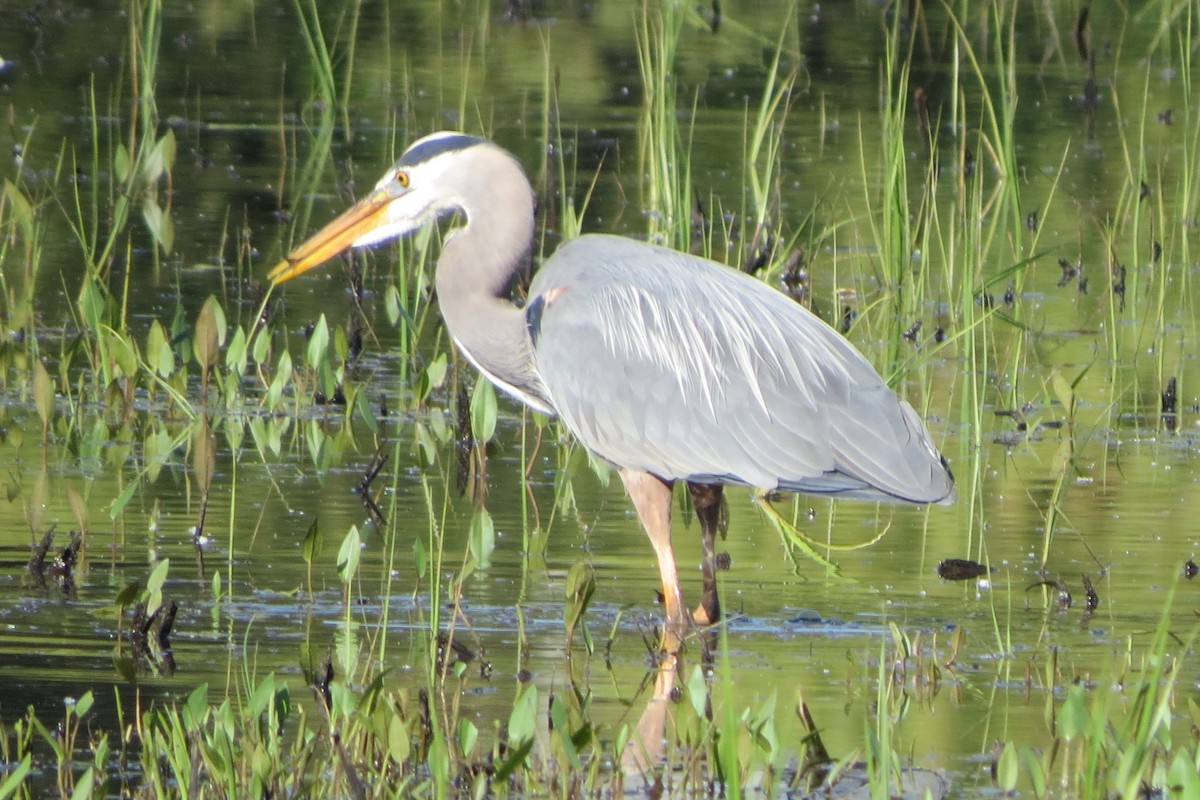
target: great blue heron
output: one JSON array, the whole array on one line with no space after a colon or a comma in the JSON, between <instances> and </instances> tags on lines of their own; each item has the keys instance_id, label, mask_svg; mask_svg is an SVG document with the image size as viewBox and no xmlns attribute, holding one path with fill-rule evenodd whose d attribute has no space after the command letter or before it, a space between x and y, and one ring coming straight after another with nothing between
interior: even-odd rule
<instances>
[{"instance_id":1,"label":"great blue heron","mask_svg":"<svg viewBox=\"0 0 1200 800\"><path fill-rule=\"evenodd\" d=\"M535 198L523 170L511 154L488 140L456 132L439 132L413 143L367 196L290 253L268 276L276 285L320 265L346 249L389 241L447 214L461 213L461 226L444 240L434 282L442 316L459 349L490 382L537 410L558 416L590 452L617 467L657 556L666 611L664 648L675 651L693 620L684 603L669 533L673 483L686 481L702 528L704 597L693 619L710 624L719 617L713 554L723 484L863 499L948 504L955 499L952 475L914 408L894 394L862 355L849 342L806 309L759 280L712 261L624 237L587 234L564 244L536 272L523 307L512 303L511 289L532 248Z\"/></svg>"}]
</instances>

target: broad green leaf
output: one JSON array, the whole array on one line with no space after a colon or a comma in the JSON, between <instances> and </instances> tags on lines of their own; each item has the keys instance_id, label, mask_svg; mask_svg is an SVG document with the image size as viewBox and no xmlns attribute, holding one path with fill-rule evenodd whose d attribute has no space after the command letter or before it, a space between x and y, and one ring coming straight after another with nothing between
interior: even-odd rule
<instances>
[{"instance_id":1,"label":"broad green leaf","mask_svg":"<svg viewBox=\"0 0 1200 800\"><path fill-rule=\"evenodd\" d=\"M245 373L248 363L247 340L244 328L239 325L234 332L226 352L225 362L227 369L239 376Z\"/></svg>"},{"instance_id":2,"label":"broad green leaf","mask_svg":"<svg viewBox=\"0 0 1200 800\"><path fill-rule=\"evenodd\" d=\"M164 558L156 564L147 580L146 593L147 616L151 616L162 606L162 589L165 583L169 570L170 558Z\"/></svg>"},{"instance_id":3,"label":"broad green leaf","mask_svg":"<svg viewBox=\"0 0 1200 800\"><path fill-rule=\"evenodd\" d=\"M158 320L153 320L147 337L146 354L147 361L153 370L161 377L169 378L175 369L175 356L165 329Z\"/></svg>"},{"instance_id":4,"label":"broad green leaf","mask_svg":"<svg viewBox=\"0 0 1200 800\"><path fill-rule=\"evenodd\" d=\"M478 568L485 569L490 567L490 557L496 546L496 539L494 523L488 511L483 508L475 510L470 526L469 547Z\"/></svg>"},{"instance_id":5,"label":"broad green leaf","mask_svg":"<svg viewBox=\"0 0 1200 800\"><path fill-rule=\"evenodd\" d=\"M157 181L172 169L176 158L177 149L175 136L173 130L168 128L164 134L153 146L143 162L142 169L142 179L149 184Z\"/></svg>"},{"instance_id":6,"label":"broad green leaf","mask_svg":"<svg viewBox=\"0 0 1200 800\"><path fill-rule=\"evenodd\" d=\"M313 521L309 527L303 540L302 555L304 562L311 565L319 555L322 543L322 539L319 524L319 519L314 517Z\"/></svg>"},{"instance_id":7,"label":"broad green leaf","mask_svg":"<svg viewBox=\"0 0 1200 800\"><path fill-rule=\"evenodd\" d=\"M146 197L142 205L143 217L148 229L155 240L164 253L169 253L173 247L174 233L173 222L169 213L165 212L153 197Z\"/></svg>"},{"instance_id":8,"label":"broad green leaf","mask_svg":"<svg viewBox=\"0 0 1200 800\"><path fill-rule=\"evenodd\" d=\"M309 368L315 369L325 362L330 338L328 325L325 315L321 314L309 338L306 354L307 358L306 362Z\"/></svg>"},{"instance_id":9,"label":"broad green leaf","mask_svg":"<svg viewBox=\"0 0 1200 800\"><path fill-rule=\"evenodd\" d=\"M497 418L497 400L494 389L488 380L477 380L472 397L470 410L472 433L477 443L485 443L491 439L495 430Z\"/></svg>"},{"instance_id":10,"label":"broad green leaf","mask_svg":"<svg viewBox=\"0 0 1200 800\"><path fill-rule=\"evenodd\" d=\"M43 431L48 430L54 413L55 397L54 386L48 372L40 359L33 359L33 383L34 403L43 426Z\"/></svg>"},{"instance_id":11,"label":"broad green leaf","mask_svg":"<svg viewBox=\"0 0 1200 800\"><path fill-rule=\"evenodd\" d=\"M507 731L510 744L518 744L533 740L536 730L536 721L538 706L538 692L535 684L529 683L515 702L507 724Z\"/></svg>"},{"instance_id":12,"label":"broad green leaf","mask_svg":"<svg viewBox=\"0 0 1200 800\"><path fill-rule=\"evenodd\" d=\"M202 368L210 368L219 363L219 347L224 334L221 324L223 320L223 312L218 315L220 309L215 297L209 296L199 312L195 326L193 345L193 350L196 361Z\"/></svg>"},{"instance_id":13,"label":"broad green leaf","mask_svg":"<svg viewBox=\"0 0 1200 800\"><path fill-rule=\"evenodd\" d=\"M344 582L349 583L355 576L361 553L361 540L357 526L351 526L341 545L337 558L337 567L339 574Z\"/></svg>"}]
</instances>

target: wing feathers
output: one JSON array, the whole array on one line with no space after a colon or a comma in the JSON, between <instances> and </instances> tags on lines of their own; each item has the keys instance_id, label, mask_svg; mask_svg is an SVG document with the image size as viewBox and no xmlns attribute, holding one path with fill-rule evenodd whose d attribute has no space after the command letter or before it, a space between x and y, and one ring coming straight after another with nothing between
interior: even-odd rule
<instances>
[{"instance_id":1,"label":"wing feathers","mask_svg":"<svg viewBox=\"0 0 1200 800\"><path fill-rule=\"evenodd\" d=\"M872 367L844 338L794 302L757 280L709 261L619 237L585 236L564 246L542 269L531 287L531 302L543 302L536 354L538 371L559 414L586 447L617 465L642 469L666 478L735 481L762 488L935 502L952 493L952 482L916 413L884 384Z\"/></svg>"}]
</instances>

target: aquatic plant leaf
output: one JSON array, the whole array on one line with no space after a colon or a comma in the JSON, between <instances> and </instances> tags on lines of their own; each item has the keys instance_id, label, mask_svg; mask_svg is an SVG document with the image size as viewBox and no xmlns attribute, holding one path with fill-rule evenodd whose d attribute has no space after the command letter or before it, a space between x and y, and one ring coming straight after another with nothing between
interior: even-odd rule
<instances>
[{"instance_id":1,"label":"aquatic plant leaf","mask_svg":"<svg viewBox=\"0 0 1200 800\"><path fill-rule=\"evenodd\" d=\"M219 348L223 333L219 325L217 313L219 306L215 298L210 295L199 312L194 329L193 352L196 361L203 369L208 369L219 363Z\"/></svg>"},{"instance_id":2,"label":"aquatic plant leaf","mask_svg":"<svg viewBox=\"0 0 1200 800\"><path fill-rule=\"evenodd\" d=\"M93 796L95 779L95 767L89 766L82 776L77 779L71 795L72 800L86 800Z\"/></svg>"},{"instance_id":3,"label":"aquatic plant leaf","mask_svg":"<svg viewBox=\"0 0 1200 800\"><path fill-rule=\"evenodd\" d=\"M422 541L418 538L414 538L413 543L413 553L415 570L418 578L424 578L427 568L427 561L425 549Z\"/></svg>"},{"instance_id":4,"label":"aquatic plant leaf","mask_svg":"<svg viewBox=\"0 0 1200 800\"><path fill-rule=\"evenodd\" d=\"M7 798L13 796L22 785L31 768L31 754L27 752L16 767L6 778L0 785L0 798Z\"/></svg>"},{"instance_id":5,"label":"aquatic plant leaf","mask_svg":"<svg viewBox=\"0 0 1200 800\"><path fill-rule=\"evenodd\" d=\"M589 606L595 591L595 576L587 563L581 559L575 562L569 569L566 577L565 586L566 603L565 610L565 623L568 634L572 634L579 625Z\"/></svg>"},{"instance_id":6,"label":"aquatic plant leaf","mask_svg":"<svg viewBox=\"0 0 1200 800\"><path fill-rule=\"evenodd\" d=\"M309 367L315 369L322 365L326 360L329 341L329 329L325 315L321 314L314 327L309 337L306 353L306 362Z\"/></svg>"},{"instance_id":7,"label":"aquatic plant leaf","mask_svg":"<svg viewBox=\"0 0 1200 800\"><path fill-rule=\"evenodd\" d=\"M34 237L34 221L35 217L33 207L27 198L11 180L5 179L4 185L3 198L10 208L10 218L18 225L27 244L32 244Z\"/></svg>"},{"instance_id":8,"label":"aquatic plant leaf","mask_svg":"<svg viewBox=\"0 0 1200 800\"><path fill-rule=\"evenodd\" d=\"M285 350L280 356L275 375L268 389L267 400L267 406L272 409L278 408L283 390L291 380L293 369L290 352Z\"/></svg>"},{"instance_id":9,"label":"aquatic plant leaf","mask_svg":"<svg viewBox=\"0 0 1200 800\"><path fill-rule=\"evenodd\" d=\"M192 691L187 698L183 706L184 719L189 729L196 730L201 726L208 712L208 700L209 688L207 683L203 683Z\"/></svg>"},{"instance_id":10,"label":"aquatic plant leaf","mask_svg":"<svg viewBox=\"0 0 1200 800\"><path fill-rule=\"evenodd\" d=\"M143 218L149 231L163 252L168 253L173 249L174 233L173 221L169 213L165 212L153 197L146 197L142 205Z\"/></svg>"},{"instance_id":11,"label":"aquatic plant leaf","mask_svg":"<svg viewBox=\"0 0 1200 800\"><path fill-rule=\"evenodd\" d=\"M156 374L164 378L170 377L175 369L175 356L164 328L158 320L153 320L147 337L146 354L147 361Z\"/></svg>"},{"instance_id":12,"label":"aquatic plant leaf","mask_svg":"<svg viewBox=\"0 0 1200 800\"><path fill-rule=\"evenodd\" d=\"M94 696L90 690L79 697L76 701L72 712L76 717L81 718L85 716L90 710L94 703Z\"/></svg>"},{"instance_id":13,"label":"aquatic plant leaf","mask_svg":"<svg viewBox=\"0 0 1200 800\"><path fill-rule=\"evenodd\" d=\"M113 364L118 368L120 374L110 376L110 380L118 377L133 378L137 376L139 368L139 357L135 346L130 338L114 329L107 329L104 336L105 347Z\"/></svg>"},{"instance_id":14,"label":"aquatic plant leaf","mask_svg":"<svg viewBox=\"0 0 1200 800\"><path fill-rule=\"evenodd\" d=\"M411 747L408 730L405 726L400 713L392 713L388 721L387 740L388 753L397 764L403 764L407 760Z\"/></svg>"},{"instance_id":15,"label":"aquatic plant leaf","mask_svg":"<svg viewBox=\"0 0 1200 800\"><path fill-rule=\"evenodd\" d=\"M446 353L441 353L418 374L414 390L418 402L424 402L433 390L441 386L444 382L448 367Z\"/></svg>"},{"instance_id":16,"label":"aquatic plant leaf","mask_svg":"<svg viewBox=\"0 0 1200 800\"><path fill-rule=\"evenodd\" d=\"M1066 413L1068 417L1073 416L1075 404L1076 395L1073 387L1057 369L1054 369L1051 376L1053 388L1057 399Z\"/></svg>"},{"instance_id":17,"label":"aquatic plant leaf","mask_svg":"<svg viewBox=\"0 0 1200 800\"><path fill-rule=\"evenodd\" d=\"M207 417L201 417L195 428L192 443L192 461L193 471L199 490L204 493L209 492L216 469L216 445Z\"/></svg>"},{"instance_id":18,"label":"aquatic plant leaf","mask_svg":"<svg viewBox=\"0 0 1200 800\"><path fill-rule=\"evenodd\" d=\"M152 616L158 611L162 604L162 589L165 583L169 570L170 558L164 558L156 564L147 581L145 596L146 596L146 612L148 617Z\"/></svg>"},{"instance_id":19,"label":"aquatic plant leaf","mask_svg":"<svg viewBox=\"0 0 1200 800\"><path fill-rule=\"evenodd\" d=\"M368 429L373 434L378 434L380 428L378 419L371 404L366 392L356 388L353 392L353 401L351 405L353 406Z\"/></svg>"},{"instance_id":20,"label":"aquatic plant leaf","mask_svg":"<svg viewBox=\"0 0 1200 800\"><path fill-rule=\"evenodd\" d=\"M507 724L508 739L510 743L519 743L532 742L536 731L536 723L537 711L539 704L537 686L530 682L515 702Z\"/></svg>"},{"instance_id":21,"label":"aquatic plant leaf","mask_svg":"<svg viewBox=\"0 0 1200 800\"><path fill-rule=\"evenodd\" d=\"M560 695L555 695L550 702L550 716L558 743L569 764L573 770L579 770L582 766L575 742L569 734L571 729L567 706Z\"/></svg>"},{"instance_id":22,"label":"aquatic plant leaf","mask_svg":"<svg viewBox=\"0 0 1200 800\"><path fill-rule=\"evenodd\" d=\"M1167 782L1171 789L1171 796L1186 798L1200 797L1200 774L1198 774L1196 764L1189 758L1185 749L1181 748L1176 753L1168 769L1167 776Z\"/></svg>"},{"instance_id":23,"label":"aquatic plant leaf","mask_svg":"<svg viewBox=\"0 0 1200 800\"><path fill-rule=\"evenodd\" d=\"M226 368L239 377L245 373L248 364L247 339L244 328L238 325L231 338L226 353L225 362Z\"/></svg>"},{"instance_id":24,"label":"aquatic plant leaf","mask_svg":"<svg viewBox=\"0 0 1200 800\"><path fill-rule=\"evenodd\" d=\"M1006 794L1014 793L1019 775L1019 765L1016 749L1011 741L1005 744L996 765L996 779L999 786Z\"/></svg>"},{"instance_id":25,"label":"aquatic plant leaf","mask_svg":"<svg viewBox=\"0 0 1200 800\"><path fill-rule=\"evenodd\" d=\"M70 485L66 490L67 498L77 525L81 531L86 532L89 527L89 516L86 503L77 489Z\"/></svg>"},{"instance_id":26,"label":"aquatic plant leaf","mask_svg":"<svg viewBox=\"0 0 1200 800\"><path fill-rule=\"evenodd\" d=\"M113 173L119 182L125 183L129 177L131 165L129 153L123 144L118 144L113 159Z\"/></svg>"},{"instance_id":27,"label":"aquatic plant leaf","mask_svg":"<svg viewBox=\"0 0 1200 800\"><path fill-rule=\"evenodd\" d=\"M90 276L83 282L77 302L82 320L87 328L94 331L98 331L106 325L109 319L110 297L103 285Z\"/></svg>"},{"instance_id":28,"label":"aquatic plant leaf","mask_svg":"<svg viewBox=\"0 0 1200 800\"><path fill-rule=\"evenodd\" d=\"M325 446L328 438L321 424L316 420L310 420L306 428L305 440L308 446L310 458L318 471L323 472L327 469L329 458L329 449Z\"/></svg>"},{"instance_id":29,"label":"aquatic plant leaf","mask_svg":"<svg viewBox=\"0 0 1200 800\"><path fill-rule=\"evenodd\" d=\"M302 547L302 556L305 563L311 565L315 560L321 549L322 543L322 538L319 523L319 518L314 518L305 535Z\"/></svg>"},{"instance_id":30,"label":"aquatic plant leaf","mask_svg":"<svg viewBox=\"0 0 1200 800\"><path fill-rule=\"evenodd\" d=\"M177 149L176 140L173 130L168 128L162 137L160 137L143 161L142 168L142 178L148 185L156 182L173 168L176 159Z\"/></svg>"},{"instance_id":31,"label":"aquatic plant leaf","mask_svg":"<svg viewBox=\"0 0 1200 800\"><path fill-rule=\"evenodd\" d=\"M122 512L136 490L138 485L137 481L131 481L122 491L120 495L116 498L110 506L109 513L110 520L115 520L118 515Z\"/></svg>"},{"instance_id":32,"label":"aquatic plant leaf","mask_svg":"<svg viewBox=\"0 0 1200 800\"><path fill-rule=\"evenodd\" d=\"M483 443L489 441L494 433L497 420L498 406L495 391L489 380L477 380L472 397L470 410L472 434L476 442Z\"/></svg>"},{"instance_id":33,"label":"aquatic plant leaf","mask_svg":"<svg viewBox=\"0 0 1200 800\"><path fill-rule=\"evenodd\" d=\"M687 696L697 717L704 718L708 697L708 686L700 665L694 665L687 682Z\"/></svg>"},{"instance_id":34,"label":"aquatic plant leaf","mask_svg":"<svg viewBox=\"0 0 1200 800\"><path fill-rule=\"evenodd\" d=\"M478 739L478 729L469 719L463 718L459 722L458 739L459 747L460 751L464 757L470 757L474 750Z\"/></svg>"},{"instance_id":35,"label":"aquatic plant leaf","mask_svg":"<svg viewBox=\"0 0 1200 800\"><path fill-rule=\"evenodd\" d=\"M141 581L135 580L124 587L114 598L113 605L119 608L127 607L133 603L141 593Z\"/></svg>"},{"instance_id":36,"label":"aquatic plant leaf","mask_svg":"<svg viewBox=\"0 0 1200 800\"><path fill-rule=\"evenodd\" d=\"M485 569L491 567L490 557L496 546L496 537L493 519L486 509L480 508L475 511L470 525L469 548L478 568Z\"/></svg>"},{"instance_id":37,"label":"aquatic plant leaf","mask_svg":"<svg viewBox=\"0 0 1200 800\"><path fill-rule=\"evenodd\" d=\"M266 328L260 328L254 338L251 350L251 355L256 364L262 364L267 361L270 342L270 336Z\"/></svg>"},{"instance_id":38,"label":"aquatic plant leaf","mask_svg":"<svg viewBox=\"0 0 1200 800\"><path fill-rule=\"evenodd\" d=\"M55 391L53 383L45 367L40 359L33 359L33 390L35 407L43 426L43 432L48 431L54 410Z\"/></svg>"},{"instance_id":39,"label":"aquatic plant leaf","mask_svg":"<svg viewBox=\"0 0 1200 800\"><path fill-rule=\"evenodd\" d=\"M357 526L352 525L342 543L337 558L337 569L343 582L348 583L352 581L356 573L361 551L361 539Z\"/></svg>"},{"instance_id":40,"label":"aquatic plant leaf","mask_svg":"<svg viewBox=\"0 0 1200 800\"><path fill-rule=\"evenodd\" d=\"M1037 754L1032 748L1022 747L1019 752L1021 763L1024 768L1024 772L1029 778L1035 797L1046 797L1046 770Z\"/></svg>"},{"instance_id":41,"label":"aquatic plant leaf","mask_svg":"<svg viewBox=\"0 0 1200 800\"><path fill-rule=\"evenodd\" d=\"M396 325L400 317L401 305L399 292L394 283L385 290L384 299L385 314L390 324Z\"/></svg>"},{"instance_id":42,"label":"aquatic plant leaf","mask_svg":"<svg viewBox=\"0 0 1200 800\"><path fill-rule=\"evenodd\" d=\"M1063 703L1058 716L1059 734L1068 741L1078 737L1086 736L1091 727L1091 716L1086 704L1085 691L1083 685L1072 685L1068 690L1067 696Z\"/></svg>"}]
</instances>

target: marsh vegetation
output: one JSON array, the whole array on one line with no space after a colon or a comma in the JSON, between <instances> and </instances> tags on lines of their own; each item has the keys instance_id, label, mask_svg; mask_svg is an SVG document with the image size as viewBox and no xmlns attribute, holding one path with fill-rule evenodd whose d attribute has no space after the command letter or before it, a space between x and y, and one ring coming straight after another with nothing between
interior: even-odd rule
<instances>
[{"instance_id":1,"label":"marsh vegetation","mask_svg":"<svg viewBox=\"0 0 1200 800\"><path fill-rule=\"evenodd\" d=\"M1055 2L598 4L546 3L229 3L168 8L151 0L85 6L61 2L7 10L0 32L1 149L8 154L0 196L0 519L1 796L595 796L659 784L669 794L800 795L823 783L877 797L1019 791L1036 797L1200 796L1196 557L1198 395L1194 386L1200 131L1193 109L1196 5L1178 0L1088 8ZM656 682L657 570L619 485L552 421L498 397L453 350L430 289L443 228L272 293L262 278L284 252L367 190L409 140L446 127L487 135L519 155L540 198L535 262L581 231L619 232L707 255L779 287L844 332L927 420L956 472L960 501L951 509L898 508L729 491L721 605L732 613L706 662L695 647L666 692ZM665 760L643 777L621 760L656 694L667 694ZM699 540L682 492L675 538L686 578L698 583Z\"/></svg>"}]
</instances>

